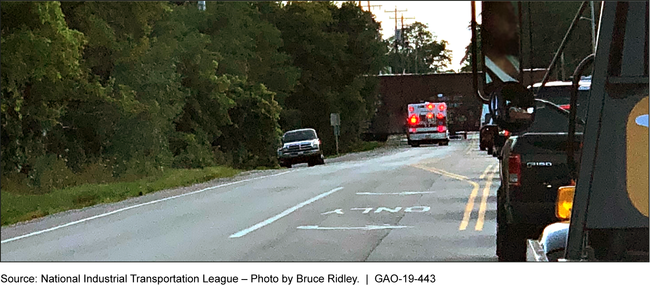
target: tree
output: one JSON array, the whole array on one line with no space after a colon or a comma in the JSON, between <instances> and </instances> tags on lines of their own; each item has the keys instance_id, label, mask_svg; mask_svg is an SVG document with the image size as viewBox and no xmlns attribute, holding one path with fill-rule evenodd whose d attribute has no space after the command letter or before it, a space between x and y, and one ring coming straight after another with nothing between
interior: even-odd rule
<instances>
[{"instance_id":1,"label":"tree","mask_svg":"<svg viewBox=\"0 0 650 286\"><path fill-rule=\"evenodd\" d=\"M46 142L52 138L60 138L51 134L61 128L61 117L66 111L67 102L75 98L77 89L84 84L83 71L81 66L82 48L86 40L83 34L69 28L64 20L64 16L58 2L2 2L2 90L2 174L20 172L29 175L37 181L38 170L34 170L37 158L44 156L47 152Z\"/></svg>"},{"instance_id":2,"label":"tree","mask_svg":"<svg viewBox=\"0 0 650 286\"><path fill-rule=\"evenodd\" d=\"M329 121L330 113L341 113L341 147L344 148L359 140L361 127L372 116L371 112L376 100L374 89L378 83L368 78L369 75L376 75L385 63L384 58L387 49L380 39L379 26L370 13L364 12L353 3L343 3L340 9L330 2L288 2L277 9L277 14L270 18L282 33L284 44L281 50L291 56L294 65L301 69L301 77L293 92L285 99L281 122L284 130L302 127L311 127L316 129L324 143L325 152L330 154L335 152L333 131Z\"/></svg>"},{"instance_id":3,"label":"tree","mask_svg":"<svg viewBox=\"0 0 650 286\"><path fill-rule=\"evenodd\" d=\"M472 72L472 65L473 59L472 50L473 44L470 38L470 43L466 46L465 51L464 57L462 58L460 62L463 66L461 67L460 72ZM481 42L480 31L481 29L478 23L476 27L477 47L477 55L479 55L479 60L477 66L477 70L481 72L483 61L484 60L480 57L481 53ZM471 31L471 23L468 27Z\"/></svg>"},{"instance_id":4,"label":"tree","mask_svg":"<svg viewBox=\"0 0 650 286\"><path fill-rule=\"evenodd\" d=\"M447 49L448 42L444 40L439 41L432 33L427 30L428 26L420 22L416 22L402 30L402 41L395 45L395 36L389 38L388 43L391 48L390 59L390 66L393 72L403 73L437 73L446 71L451 63L451 51Z\"/></svg>"}]
</instances>

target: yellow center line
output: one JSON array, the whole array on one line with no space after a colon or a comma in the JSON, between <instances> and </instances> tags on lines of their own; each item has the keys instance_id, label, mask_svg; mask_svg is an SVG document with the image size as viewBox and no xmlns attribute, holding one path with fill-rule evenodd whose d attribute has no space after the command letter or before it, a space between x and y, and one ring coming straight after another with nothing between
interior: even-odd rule
<instances>
[{"instance_id":1,"label":"yellow center line","mask_svg":"<svg viewBox=\"0 0 650 286\"><path fill-rule=\"evenodd\" d=\"M479 187L478 183L472 181L468 181L469 183L473 185L473 189L468 200L465 210L463 219L459 227L459 230L465 230L469 222L471 213L473 209L474 205L474 201L478 192Z\"/></svg>"},{"instance_id":2,"label":"yellow center line","mask_svg":"<svg viewBox=\"0 0 650 286\"><path fill-rule=\"evenodd\" d=\"M469 141L469 145L467 149L466 147L466 154L470 154L471 153L473 149L472 147L475 146L476 143L474 139L470 139Z\"/></svg>"},{"instance_id":3,"label":"yellow center line","mask_svg":"<svg viewBox=\"0 0 650 286\"><path fill-rule=\"evenodd\" d=\"M498 166L495 166L495 167L487 178L487 181L485 186L483 190L482 198L480 206L479 211L477 222L475 228L476 231L481 231L483 227L486 208L487 206L487 200L494 175L497 170ZM492 166L491 164L486 171Z\"/></svg>"},{"instance_id":4,"label":"yellow center line","mask_svg":"<svg viewBox=\"0 0 650 286\"><path fill-rule=\"evenodd\" d=\"M482 175L478 178L483 179L484 179L489 170L493 165L494 164L490 164L484 171Z\"/></svg>"},{"instance_id":5,"label":"yellow center line","mask_svg":"<svg viewBox=\"0 0 650 286\"><path fill-rule=\"evenodd\" d=\"M442 170L431 167L420 165L412 165L412 166L445 176L467 182L473 186L472 191L468 199L464 213L463 219L459 227L461 231L466 229L470 219L471 213L474 207L474 201L478 193L479 188L480 188L479 184L475 182L468 179L467 177ZM484 172L487 172L493 165L489 165Z\"/></svg>"}]
</instances>

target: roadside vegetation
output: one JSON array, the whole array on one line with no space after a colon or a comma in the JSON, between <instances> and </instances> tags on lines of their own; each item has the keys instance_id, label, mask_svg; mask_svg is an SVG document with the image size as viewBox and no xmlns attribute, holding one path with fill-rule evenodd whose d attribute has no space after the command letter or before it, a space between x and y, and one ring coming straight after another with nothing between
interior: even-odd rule
<instances>
[{"instance_id":1,"label":"roadside vegetation","mask_svg":"<svg viewBox=\"0 0 650 286\"><path fill-rule=\"evenodd\" d=\"M200 169L168 169L157 174L130 181L110 180L110 182L98 182L59 188L49 189L45 192L37 192L33 189L28 189L25 184L11 180L3 181L3 185L1 205L1 222L3 226L48 215L59 212L91 206L95 204L117 202L128 198L140 196L165 189L190 185L224 177L231 177L242 171L227 167L207 167ZM87 181L94 181L96 178L72 178Z\"/></svg>"}]
</instances>

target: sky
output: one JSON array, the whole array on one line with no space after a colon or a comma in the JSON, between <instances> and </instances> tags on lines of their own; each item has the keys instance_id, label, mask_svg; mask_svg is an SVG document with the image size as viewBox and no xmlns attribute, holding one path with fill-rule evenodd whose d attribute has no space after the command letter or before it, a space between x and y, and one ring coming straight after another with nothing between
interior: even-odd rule
<instances>
[{"instance_id":1,"label":"sky","mask_svg":"<svg viewBox=\"0 0 650 286\"><path fill-rule=\"evenodd\" d=\"M471 17L471 8L470 1L370 1L371 11L376 17L376 21L381 22L383 38L388 38L394 35L395 24L395 20L390 18L395 18L395 12L386 12L387 11L403 10L407 11L397 13L398 18L404 17L404 25L410 24L416 21L427 24L431 33L436 37L438 41L444 40L449 43L448 49L452 51L452 63L451 68L457 72L460 68L460 60L464 57L465 47L471 42L471 32L469 28ZM477 22L480 22L479 12L480 14L481 3L477 1L476 4ZM367 10L368 1L361 1L364 10ZM381 5L381 7L371 7L374 5ZM401 25L399 18L397 26Z\"/></svg>"}]
</instances>

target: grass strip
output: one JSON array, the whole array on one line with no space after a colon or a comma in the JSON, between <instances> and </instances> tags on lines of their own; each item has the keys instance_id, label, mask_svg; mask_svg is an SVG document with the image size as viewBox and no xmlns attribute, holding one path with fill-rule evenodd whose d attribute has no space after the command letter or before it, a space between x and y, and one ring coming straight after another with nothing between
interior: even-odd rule
<instances>
[{"instance_id":1,"label":"grass strip","mask_svg":"<svg viewBox=\"0 0 650 286\"><path fill-rule=\"evenodd\" d=\"M328 155L324 157L329 159L339 157L341 156L349 153L353 153L369 151L385 146L386 143L384 142L371 141L365 142L367 141L361 141L361 142L350 148L344 152L340 152L340 154Z\"/></svg>"},{"instance_id":2,"label":"grass strip","mask_svg":"<svg viewBox=\"0 0 650 286\"><path fill-rule=\"evenodd\" d=\"M217 178L229 177L239 174L241 170L225 167L209 167L201 169L169 169L156 176L152 176L129 182L119 182L107 184L89 184L54 190L45 194L18 194L1 190L1 225L8 225L72 209L78 209L96 204L116 202L129 198L135 197L165 189L186 186L211 180Z\"/></svg>"}]
</instances>

